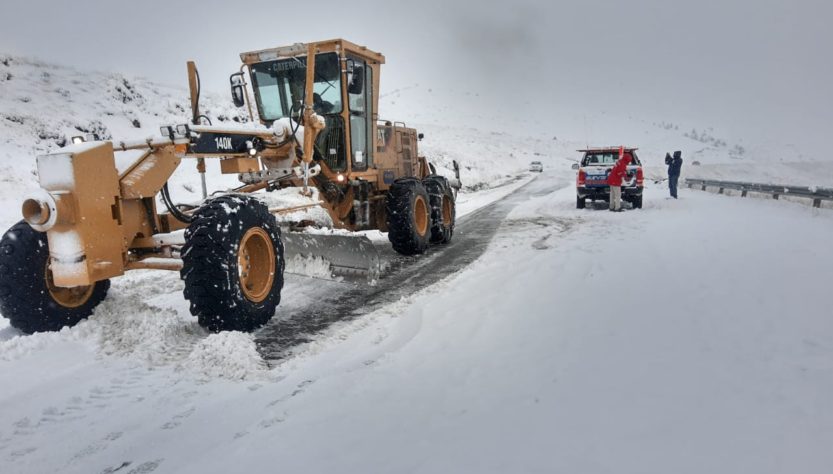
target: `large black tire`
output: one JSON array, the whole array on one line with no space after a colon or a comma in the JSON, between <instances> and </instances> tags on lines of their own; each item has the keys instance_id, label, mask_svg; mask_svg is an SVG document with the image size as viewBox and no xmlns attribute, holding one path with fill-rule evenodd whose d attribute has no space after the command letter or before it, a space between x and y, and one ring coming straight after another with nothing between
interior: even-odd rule
<instances>
[{"instance_id":1,"label":"large black tire","mask_svg":"<svg viewBox=\"0 0 833 474\"><path fill-rule=\"evenodd\" d=\"M643 202L642 198L643 199L642 195L638 195L640 196L635 196L632 200L632 202L633 208L637 209L641 209L642 207Z\"/></svg>"},{"instance_id":2,"label":"large black tire","mask_svg":"<svg viewBox=\"0 0 833 474\"><path fill-rule=\"evenodd\" d=\"M386 200L386 209L388 232L389 239L394 250L404 255L410 255L421 254L428 248L431 232L430 200L427 192L421 181L415 178L401 178L393 183L388 192Z\"/></svg>"},{"instance_id":3,"label":"large black tire","mask_svg":"<svg viewBox=\"0 0 833 474\"><path fill-rule=\"evenodd\" d=\"M429 196L429 200L431 208L431 232L430 243L448 243L452 239L456 218L456 205L453 193L448 181L445 177L437 175L431 175L423 179L423 184Z\"/></svg>"},{"instance_id":4,"label":"large black tire","mask_svg":"<svg viewBox=\"0 0 833 474\"><path fill-rule=\"evenodd\" d=\"M576 201L576 208L579 209L584 209L586 206L586 198L582 198L577 196Z\"/></svg>"},{"instance_id":5,"label":"large black tire","mask_svg":"<svg viewBox=\"0 0 833 474\"><path fill-rule=\"evenodd\" d=\"M264 204L249 196L228 195L210 200L197 210L185 234L186 243L182 249L183 266L181 276L185 283L184 296L190 303L190 310L202 327L214 332L229 330L251 331L271 320L280 301L285 264L280 229L275 218Z\"/></svg>"},{"instance_id":6,"label":"large black tire","mask_svg":"<svg viewBox=\"0 0 833 474\"><path fill-rule=\"evenodd\" d=\"M54 286L52 282L51 273L48 269L49 253L46 234L34 230L24 221L20 221L9 229L0 241L0 311L4 317L8 318L12 326L25 333L56 331L66 326L73 326L90 315L98 304L105 298L110 285L109 280L99 281L93 285L66 289Z\"/></svg>"}]
</instances>

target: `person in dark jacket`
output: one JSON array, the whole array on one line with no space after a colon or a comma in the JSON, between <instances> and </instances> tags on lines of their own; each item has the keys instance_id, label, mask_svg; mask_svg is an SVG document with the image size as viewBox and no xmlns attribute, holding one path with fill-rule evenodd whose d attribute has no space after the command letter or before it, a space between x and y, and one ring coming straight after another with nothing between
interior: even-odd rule
<instances>
[{"instance_id":1,"label":"person in dark jacket","mask_svg":"<svg viewBox=\"0 0 833 474\"><path fill-rule=\"evenodd\" d=\"M624 147L620 147L619 154L619 159L616 161L611 170L608 177L608 182L610 190L609 203L609 210L612 211L618 212L622 211L621 204L621 186L627 170L627 167L630 163L632 158L630 154L624 154Z\"/></svg>"},{"instance_id":2,"label":"person in dark jacket","mask_svg":"<svg viewBox=\"0 0 833 474\"><path fill-rule=\"evenodd\" d=\"M668 166L668 172L669 188L671 197L677 199L677 187L683 161L681 157L681 151L675 151L672 158L667 152L665 162Z\"/></svg>"}]
</instances>

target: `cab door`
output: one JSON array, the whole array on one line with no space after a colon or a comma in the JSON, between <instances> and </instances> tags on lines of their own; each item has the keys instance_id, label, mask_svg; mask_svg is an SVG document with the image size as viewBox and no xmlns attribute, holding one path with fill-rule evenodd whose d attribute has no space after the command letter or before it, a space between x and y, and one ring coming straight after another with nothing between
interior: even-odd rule
<instances>
[{"instance_id":1,"label":"cab door","mask_svg":"<svg viewBox=\"0 0 833 474\"><path fill-rule=\"evenodd\" d=\"M372 69L368 67L364 60L348 58L348 84L347 91L350 122L351 162L353 171L366 171L373 163L373 143L371 137L372 130L371 121L373 116L372 105Z\"/></svg>"}]
</instances>

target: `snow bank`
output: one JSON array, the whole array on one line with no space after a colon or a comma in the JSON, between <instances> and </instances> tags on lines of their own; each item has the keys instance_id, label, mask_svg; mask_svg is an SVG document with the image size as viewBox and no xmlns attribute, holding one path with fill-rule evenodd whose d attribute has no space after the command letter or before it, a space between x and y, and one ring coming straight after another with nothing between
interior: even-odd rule
<instances>
[{"instance_id":1,"label":"snow bank","mask_svg":"<svg viewBox=\"0 0 833 474\"><path fill-rule=\"evenodd\" d=\"M263 373L267 366L257 351L252 335L234 331L229 331L216 334L212 334L198 342L183 363L184 368L211 378L217 377L241 380Z\"/></svg>"},{"instance_id":2,"label":"snow bank","mask_svg":"<svg viewBox=\"0 0 833 474\"><path fill-rule=\"evenodd\" d=\"M141 361L149 367L176 364L186 358L196 343L207 335L194 319L168 308L147 304L142 296L137 293L121 299L116 295L108 297L96 311L90 322L98 331L97 346L102 353ZM152 295L152 288L142 285L148 295Z\"/></svg>"},{"instance_id":3,"label":"snow bank","mask_svg":"<svg viewBox=\"0 0 833 474\"><path fill-rule=\"evenodd\" d=\"M33 335L20 335L12 328L2 329L10 334L7 340L0 339L0 360L13 361L42 352L50 352L66 344L81 346L83 350L112 358L128 360L150 369L168 368L195 377L227 378L237 380L255 377L265 370L265 364L257 352L251 335L233 332L209 335L188 312L187 303L182 298L178 275L151 271L141 271L115 281L109 295L90 318L71 328L67 328L55 333L37 333Z\"/></svg>"}]
</instances>

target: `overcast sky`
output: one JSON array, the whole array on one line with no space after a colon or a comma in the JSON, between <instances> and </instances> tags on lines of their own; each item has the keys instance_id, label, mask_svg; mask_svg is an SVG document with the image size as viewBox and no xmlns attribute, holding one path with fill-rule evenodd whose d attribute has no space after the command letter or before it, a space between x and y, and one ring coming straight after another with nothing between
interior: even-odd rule
<instances>
[{"instance_id":1,"label":"overcast sky","mask_svg":"<svg viewBox=\"0 0 833 474\"><path fill-rule=\"evenodd\" d=\"M82 68L139 75L173 84L185 85L185 60L196 59L206 87L226 94L228 75L239 67L238 52L339 36L384 53L388 60L382 75L382 92L415 85L441 93L459 110L491 110L510 118L520 114L535 117L543 128L588 113L624 111L653 120L688 120L736 136L759 137L784 136L786 141L820 140L833 126L832 1L723 0L555 1L512 0L391 2L318 0L314 2L187 0L74 0L4 0L0 25L0 52L33 56Z\"/></svg>"}]
</instances>

